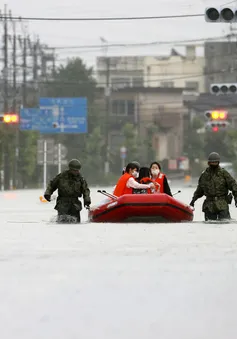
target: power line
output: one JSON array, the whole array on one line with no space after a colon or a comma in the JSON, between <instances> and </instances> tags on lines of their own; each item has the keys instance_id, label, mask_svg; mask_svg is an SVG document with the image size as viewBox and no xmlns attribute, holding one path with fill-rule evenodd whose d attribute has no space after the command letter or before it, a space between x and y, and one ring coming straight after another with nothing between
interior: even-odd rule
<instances>
[{"instance_id":1,"label":"power line","mask_svg":"<svg viewBox=\"0 0 237 339\"><path fill-rule=\"evenodd\" d=\"M153 16L143 16L121 17L97 17L73 18L65 17L67 18L59 17L33 17L11 16L13 17L6 16L5 19L8 20L19 20L40 21L125 21L130 20L128 21L141 20L150 20L167 19L184 18L188 18L199 17L204 16L204 13L200 14L196 13L198 14L187 14L175 15Z\"/></svg>"},{"instance_id":2,"label":"power line","mask_svg":"<svg viewBox=\"0 0 237 339\"><path fill-rule=\"evenodd\" d=\"M231 4L236 3L236 0L232 1L222 4L221 7L224 6Z\"/></svg>"},{"instance_id":3,"label":"power line","mask_svg":"<svg viewBox=\"0 0 237 339\"><path fill-rule=\"evenodd\" d=\"M139 46L137 47L145 46L173 44L186 43L202 42L207 41L215 41L220 39L224 39L227 37L223 36L219 36L217 37L207 38L191 39L183 40L157 41L149 42L129 43L116 43L106 44L106 48L115 47L134 47ZM94 48L100 48L104 47L100 44L101 45L96 44L98 45L88 45L60 46L55 46L52 48L59 50L67 49Z\"/></svg>"}]
</instances>

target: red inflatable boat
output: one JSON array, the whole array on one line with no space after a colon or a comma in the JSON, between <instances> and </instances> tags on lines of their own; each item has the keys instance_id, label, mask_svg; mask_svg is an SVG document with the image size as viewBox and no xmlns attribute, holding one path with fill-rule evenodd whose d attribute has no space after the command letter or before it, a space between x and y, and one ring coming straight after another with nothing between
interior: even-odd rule
<instances>
[{"instance_id":1,"label":"red inflatable boat","mask_svg":"<svg viewBox=\"0 0 237 339\"><path fill-rule=\"evenodd\" d=\"M98 191L108 197L108 200L104 201L102 204L91 208L89 212L89 220L92 222L101 222L103 223L108 222L112 223L137 222L184 222L193 220L193 211L191 207L182 203L166 194L127 194L120 197L116 197L104 191Z\"/></svg>"}]
</instances>

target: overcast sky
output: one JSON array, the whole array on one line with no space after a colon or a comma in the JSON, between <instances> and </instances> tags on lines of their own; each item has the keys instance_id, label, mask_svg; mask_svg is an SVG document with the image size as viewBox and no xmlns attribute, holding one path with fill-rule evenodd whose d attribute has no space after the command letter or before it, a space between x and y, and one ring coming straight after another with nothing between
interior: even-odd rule
<instances>
[{"instance_id":1,"label":"overcast sky","mask_svg":"<svg viewBox=\"0 0 237 339\"><path fill-rule=\"evenodd\" d=\"M57 51L59 58L62 62L66 57L74 55L82 57L89 64L94 64L96 55L104 55L104 50L100 48L92 49L72 49L68 48L73 46L90 45L101 45L100 37L104 37L109 43L134 43L156 41L164 41L181 40L221 36L229 31L229 24L216 24L206 23L204 17L161 20L128 21L110 22L65 22L61 21L57 22L43 22L29 21L27 25L27 31L32 37L38 34L42 42L46 43L52 47L70 47ZM34 0L10 0L7 2L8 8L12 10L12 16L16 15L36 17L71 17L140 16L190 14L204 13L206 7L214 5L223 5L229 1L221 0L153 0L112 0L42 0L38 1ZM127 48L109 48L109 55L138 55L161 54L168 53L170 46L157 46L153 47L147 46L145 47ZM0 6L3 10L4 7L4 1L0 0ZM237 1L232 1L232 5L237 4ZM18 32L20 28L18 24Z\"/></svg>"}]
</instances>

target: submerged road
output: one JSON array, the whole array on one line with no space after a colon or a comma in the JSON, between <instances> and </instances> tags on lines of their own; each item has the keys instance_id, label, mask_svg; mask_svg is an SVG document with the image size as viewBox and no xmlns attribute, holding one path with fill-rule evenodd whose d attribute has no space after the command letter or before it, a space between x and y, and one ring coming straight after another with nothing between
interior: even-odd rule
<instances>
[{"instance_id":1,"label":"submerged road","mask_svg":"<svg viewBox=\"0 0 237 339\"><path fill-rule=\"evenodd\" d=\"M83 223L79 225L58 225L54 223L54 203L40 203L39 198L41 191L28 190L12 192L0 193L1 206L0 211L0 331L2 339L201 339L236 339L237 327L236 317L237 299L237 224L204 224L201 209L202 199L197 202L194 222L185 224L94 224L86 223L86 211L83 212ZM183 190L177 198L186 203L190 202L194 188L176 187ZM97 202L104 198L94 188L92 195L93 202ZM233 205L231 209L232 217L237 219L237 209Z\"/></svg>"}]
</instances>

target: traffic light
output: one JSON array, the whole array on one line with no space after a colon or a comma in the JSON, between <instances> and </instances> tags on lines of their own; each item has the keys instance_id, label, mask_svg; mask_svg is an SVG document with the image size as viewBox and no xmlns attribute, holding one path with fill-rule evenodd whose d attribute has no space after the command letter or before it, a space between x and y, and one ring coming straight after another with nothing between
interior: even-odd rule
<instances>
[{"instance_id":1,"label":"traffic light","mask_svg":"<svg viewBox=\"0 0 237 339\"><path fill-rule=\"evenodd\" d=\"M204 114L207 119L212 120L220 120L222 121L227 119L228 117L228 112L224 110L214 110L212 111L206 111Z\"/></svg>"},{"instance_id":2,"label":"traffic light","mask_svg":"<svg viewBox=\"0 0 237 339\"><path fill-rule=\"evenodd\" d=\"M14 113L9 113L5 114L1 114L0 117L0 121L1 123L12 124L18 124L19 122L19 115Z\"/></svg>"},{"instance_id":3,"label":"traffic light","mask_svg":"<svg viewBox=\"0 0 237 339\"><path fill-rule=\"evenodd\" d=\"M221 94L237 94L237 83L221 83L219 84L211 84L210 87L210 91L211 93L216 95Z\"/></svg>"},{"instance_id":4,"label":"traffic light","mask_svg":"<svg viewBox=\"0 0 237 339\"><path fill-rule=\"evenodd\" d=\"M209 120L205 125L206 129L210 129L214 132L218 132L219 130L223 130L227 129L230 125L229 121L227 121L228 117L228 111L220 109L220 110L215 109L217 110L212 110L204 112L204 116Z\"/></svg>"},{"instance_id":5,"label":"traffic light","mask_svg":"<svg viewBox=\"0 0 237 339\"><path fill-rule=\"evenodd\" d=\"M214 132L218 132L218 131L227 129L230 125L231 124L227 121L210 121L206 123L206 129L207 129L211 130L210 129Z\"/></svg>"},{"instance_id":6,"label":"traffic light","mask_svg":"<svg viewBox=\"0 0 237 339\"><path fill-rule=\"evenodd\" d=\"M233 7L224 7L220 8L216 7L209 7L205 9L205 20L206 22L217 23L223 22L226 23L236 22L237 20L237 8Z\"/></svg>"}]
</instances>

